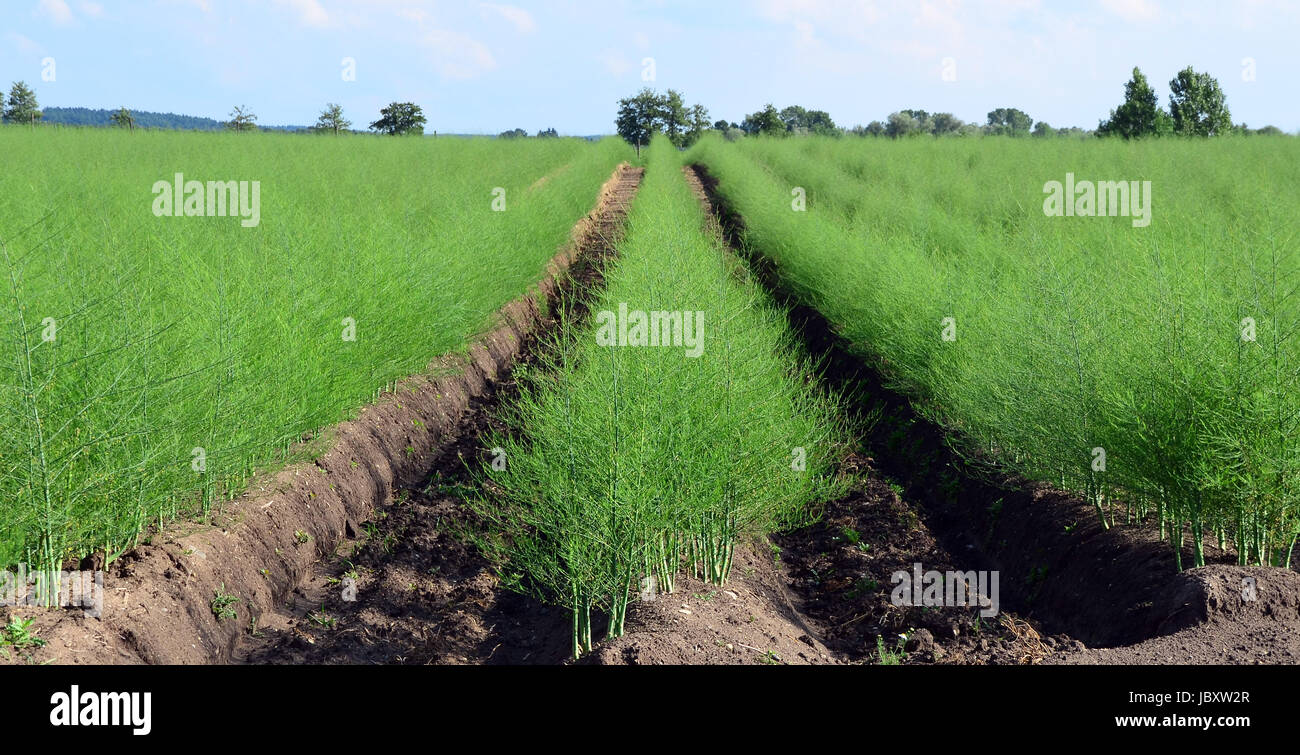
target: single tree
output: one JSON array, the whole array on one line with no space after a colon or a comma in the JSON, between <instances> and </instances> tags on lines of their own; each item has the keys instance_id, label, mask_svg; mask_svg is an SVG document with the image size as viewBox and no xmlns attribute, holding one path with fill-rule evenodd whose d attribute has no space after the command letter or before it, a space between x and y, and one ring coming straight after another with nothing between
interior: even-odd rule
<instances>
[{"instance_id":1,"label":"single tree","mask_svg":"<svg viewBox=\"0 0 1300 755\"><path fill-rule=\"evenodd\" d=\"M887 134L887 128L885 124L879 121L871 121L864 129L865 136L879 137Z\"/></svg>"},{"instance_id":2,"label":"single tree","mask_svg":"<svg viewBox=\"0 0 1300 755\"><path fill-rule=\"evenodd\" d=\"M1125 84L1125 100L1118 108L1111 111L1110 118L1099 125L1096 133L1100 136L1120 136L1126 139L1140 138L1157 134L1160 117L1163 113L1158 104L1158 97L1139 68L1135 67L1132 72L1132 78Z\"/></svg>"},{"instance_id":3,"label":"single tree","mask_svg":"<svg viewBox=\"0 0 1300 755\"><path fill-rule=\"evenodd\" d=\"M537 138L558 138L559 134L555 128L549 128L545 130L539 130L536 135Z\"/></svg>"},{"instance_id":4,"label":"single tree","mask_svg":"<svg viewBox=\"0 0 1300 755\"><path fill-rule=\"evenodd\" d=\"M1044 121L1038 121L1035 125L1032 134L1035 137L1046 138L1056 136L1057 130Z\"/></svg>"},{"instance_id":5,"label":"single tree","mask_svg":"<svg viewBox=\"0 0 1300 755\"><path fill-rule=\"evenodd\" d=\"M327 103L325 109L321 111L314 128L319 132L329 132L336 135L342 131L348 130L352 124L344 115L342 106L335 103Z\"/></svg>"},{"instance_id":6,"label":"single tree","mask_svg":"<svg viewBox=\"0 0 1300 755\"><path fill-rule=\"evenodd\" d=\"M640 148L644 145L648 145L654 134L661 131L666 107L665 99L646 87L635 95L620 100L616 123L617 133L629 143L635 146L639 157Z\"/></svg>"},{"instance_id":7,"label":"single tree","mask_svg":"<svg viewBox=\"0 0 1300 755\"><path fill-rule=\"evenodd\" d=\"M423 134L426 119L420 107L412 103L400 103L394 102L380 110L381 118L370 124L369 129L392 135Z\"/></svg>"},{"instance_id":8,"label":"single tree","mask_svg":"<svg viewBox=\"0 0 1300 755\"><path fill-rule=\"evenodd\" d=\"M256 129L256 122L257 116L249 111L246 106L241 105L234 108L231 112L231 120L226 123L226 127L231 130L238 131L250 131Z\"/></svg>"},{"instance_id":9,"label":"single tree","mask_svg":"<svg viewBox=\"0 0 1300 755\"><path fill-rule=\"evenodd\" d=\"M22 81L13 83L3 114L4 120L13 123L22 123L33 124L42 117L35 93Z\"/></svg>"},{"instance_id":10,"label":"single tree","mask_svg":"<svg viewBox=\"0 0 1300 755\"><path fill-rule=\"evenodd\" d=\"M125 107L121 107L118 111L114 112L110 117L111 122L116 126L122 128L127 128L133 131L135 124L135 120L130 110Z\"/></svg>"},{"instance_id":11,"label":"single tree","mask_svg":"<svg viewBox=\"0 0 1300 755\"><path fill-rule=\"evenodd\" d=\"M1232 129L1231 118L1223 91L1216 79L1205 73L1197 73L1189 66L1178 73L1171 83L1170 112L1175 133L1192 136L1213 136L1229 133Z\"/></svg>"}]
</instances>

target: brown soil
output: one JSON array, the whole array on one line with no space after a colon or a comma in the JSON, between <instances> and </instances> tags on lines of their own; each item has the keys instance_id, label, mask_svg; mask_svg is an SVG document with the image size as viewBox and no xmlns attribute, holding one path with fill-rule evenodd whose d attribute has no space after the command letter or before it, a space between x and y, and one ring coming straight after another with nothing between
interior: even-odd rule
<instances>
[{"instance_id":1,"label":"brown soil","mask_svg":"<svg viewBox=\"0 0 1300 755\"><path fill-rule=\"evenodd\" d=\"M783 585L788 581L783 565L773 557L780 551L764 538L737 545L732 574L723 588L685 576L678 577L674 593L655 596L654 601L633 603L629 608L625 636L599 644L587 662L601 664L656 665L674 664L755 665L818 665L842 663L841 659L822 643L818 629L803 614Z\"/></svg>"}]
</instances>

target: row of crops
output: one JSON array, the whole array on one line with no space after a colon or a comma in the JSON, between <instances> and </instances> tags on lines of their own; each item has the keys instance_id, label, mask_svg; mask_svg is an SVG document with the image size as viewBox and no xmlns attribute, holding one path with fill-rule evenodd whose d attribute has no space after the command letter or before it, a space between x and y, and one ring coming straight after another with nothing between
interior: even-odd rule
<instances>
[{"instance_id":1,"label":"row of crops","mask_svg":"<svg viewBox=\"0 0 1300 755\"><path fill-rule=\"evenodd\" d=\"M0 137L7 168L0 175L0 525L0 567L24 562L44 569L101 548L113 558L153 522L203 512L222 497L237 494L257 465L273 461L304 433L342 420L391 380L420 371L436 355L453 352L489 324L490 313L535 282L612 171L631 151L616 139L592 145L576 140L328 140L257 134L126 133L104 130L4 129ZM186 187L163 207L156 183L178 180L258 183L256 213L213 207L211 194L191 196Z\"/></svg>"},{"instance_id":2,"label":"row of crops","mask_svg":"<svg viewBox=\"0 0 1300 755\"><path fill-rule=\"evenodd\" d=\"M1029 143L1003 140L890 143L808 139L733 143L705 139L689 156L713 173L722 200L744 218L746 243L769 258L797 297L820 310L862 357L873 361L920 409L954 431L972 453L1087 496L1104 524L1157 519L1181 567L1185 538L1190 535L1193 562L1204 565L1206 540L1235 550L1240 563L1288 565L1300 526L1300 340L1298 231L1295 198L1300 192L1300 149L1290 140ZM1049 181L1151 181L1150 224L1141 227L1126 216L1055 216L1045 210Z\"/></svg>"},{"instance_id":3,"label":"row of crops","mask_svg":"<svg viewBox=\"0 0 1300 755\"><path fill-rule=\"evenodd\" d=\"M814 387L809 364L798 350L784 318L727 253L685 181L679 153L663 138L649 148L647 173L629 213L626 235L587 323L568 323L540 366L523 379L519 397L503 409L511 430L486 441L505 463L491 466L476 508L493 524L484 543L515 588L572 609L574 656L592 650L592 610L608 616L607 637L621 636L629 599L671 591L680 572L720 585L727 579L736 540L747 533L772 531L805 520L812 504L833 493L832 465L842 433L831 401Z\"/></svg>"}]
</instances>

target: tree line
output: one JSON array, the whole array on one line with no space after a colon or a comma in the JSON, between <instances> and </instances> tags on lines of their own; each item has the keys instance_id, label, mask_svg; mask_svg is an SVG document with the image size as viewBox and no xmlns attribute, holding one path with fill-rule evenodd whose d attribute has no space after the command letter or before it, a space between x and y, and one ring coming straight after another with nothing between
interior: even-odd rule
<instances>
[{"instance_id":1,"label":"tree line","mask_svg":"<svg viewBox=\"0 0 1300 755\"><path fill-rule=\"evenodd\" d=\"M884 119L846 129L836 125L829 112L792 105L779 110L770 102L738 123L719 120L709 123L709 110L701 104L687 105L683 93L671 88L664 95L648 88L619 101L615 125L618 134L638 148L649 143L654 134L663 133L679 148L689 147L707 131L717 131L730 141L749 136L783 137L804 135L882 137L1002 135L1014 137L1113 136L1128 139L1172 135L1208 137L1236 134L1283 134L1274 125L1252 130L1245 124L1233 124L1225 96L1216 78L1188 66L1171 79L1169 109L1163 109L1145 75L1136 66L1125 86L1125 100L1091 131L1076 127L1058 128L1034 119L1018 108L1002 107L988 112L985 124L968 123L948 112L932 113L918 109L905 109L890 114ZM140 119L125 106L110 114L109 123L122 128L151 127L211 128L213 124L234 131L266 130L247 106L237 105L226 122L153 112ZM392 135L423 134L427 120L420 106L409 102L393 102L380 110L380 117L369 124L369 131ZM23 81L13 83L2 112L4 122L34 125L44 117L34 91ZM334 134L355 133L340 104L327 103L309 132ZM65 123L101 125L104 112L78 108L56 108ZM498 134L499 138L525 138L529 133L518 128ZM537 131L536 138L558 138L555 128Z\"/></svg>"},{"instance_id":2,"label":"tree line","mask_svg":"<svg viewBox=\"0 0 1300 755\"><path fill-rule=\"evenodd\" d=\"M1019 108L999 107L987 113L985 124L966 122L949 112L931 113L916 108L897 111L864 126L838 127L828 112L792 105L779 110L771 103L746 117L739 123L719 120L703 128L690 121L691 128L681 129L682 118L674 113L674 102L680 107L682 96L673 89L663 96L647 89L620 101L616 125L619 135L633 145L645 145L654 133L666 133L679 148L691 145L704 130L718 131L730 141L749 136L783 137L809 135L903 138L927 135L936 137L985 135L1019 137L1119 137L1127 139L1157 136L1211 137L1232 134L1284 134L1274 125L1252 130L1245 124L1233 124L1223 91L1215 78L1188 67L1179 72L1170 83L1171 94L1168 111L1161 108L1156 94L1138 68L1133 68L1133 78L1125 86L1125 101L1093 130L1076 127L1055 128L1045 121L1036 121ZM708 110L696 105L706 118Z\"/></svg>"},{"instance_id":3,"label":"tree line","mask_svg":"<svg viewBox=\"0 0 1300 755\"><path fill-rule=\"evenodd\" d=\"M221 122L210 119L166 114L148 113L143 120L125 106L108 115L107 124L132 130L137 127L210 129L214 126L240 132L268 129L257 124L257 116L245 105L237 105L232 110L228 121ZM380 117L369 124L369 129L379 133L394 135L422 134L427 121L420 107L413 103L393 102L380 110ZM13 84L2 111L4 122L34 125L45 117L35 93L23 80ZM352 123L345 115L341 104L327 103L314 125L305 129L312 132L337 134L352 131ZM53 108L65 122L75 125L104 125L103 115L106 111L83 108ZM539 132L539 136L559 136L553 129L546 132Z\"/></svg>"}]
</instances>

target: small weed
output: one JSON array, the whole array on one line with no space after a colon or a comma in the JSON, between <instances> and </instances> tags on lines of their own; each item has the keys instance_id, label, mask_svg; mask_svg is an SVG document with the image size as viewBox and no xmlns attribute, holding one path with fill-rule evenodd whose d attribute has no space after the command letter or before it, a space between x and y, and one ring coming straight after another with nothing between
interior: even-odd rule
<instances>
[{"instance_id":1,"label":"small weed","mask_svg":"<svg viewBox=\"0 0 1300 755\"><path fill-rule=\"evenodd\" d=\"M221 586L215 593L215 596L210 605L213 614L220 620L237 618L237 613L234 606L240 602L238 598L231 594L224 593L225 586L223 582Z\"/></svg>"},{"instance_id":2,"label":"small weed","mask_svg":"<svg viewBox=\"0 0 1300 755\"><path fill-rule=\"evenodd\" d=\"M877 651L880 665L901 665L902 661L907 657L904 648L906 637L901 634L894 650L886 647L882 636L877 636Z\"/></svg>"},{"instance_id":3,"label":"small weed","mask_svg":"<svg viewBox=\"0 0 1300 755\"><path fill-rule=\"evenodd\" d=\"M313 623L324 628L333 629L337 623L337 619L329 615L324 612L324 606L322 603L321 610L314 612L310 612L306 615Z\"/></svg>"},{"instance_id":4,"label":"small weed","mask_svg":"<svg viewBox=\"0 0 1300 755\"><path fill-rule=\"evenodd\" d=\"M12 646L19 649L38 647L42 647L47 644L46 640L37 637L31 633L30 628L35 619L22 619L15 616L0 632L0 645L7 646Z\"/></svg>"},{"instance_id":5,"label":"small weed","mask_svg":"<svg viewBox=\"0 0 1300 755\"><path fill-rule=\"evenodd\" d=\"M879 587L879 583L875 580L864 575L856 581L853 587L847 594L847 598L854 599L875 592Z\"/></svg>"}]
</instances>

